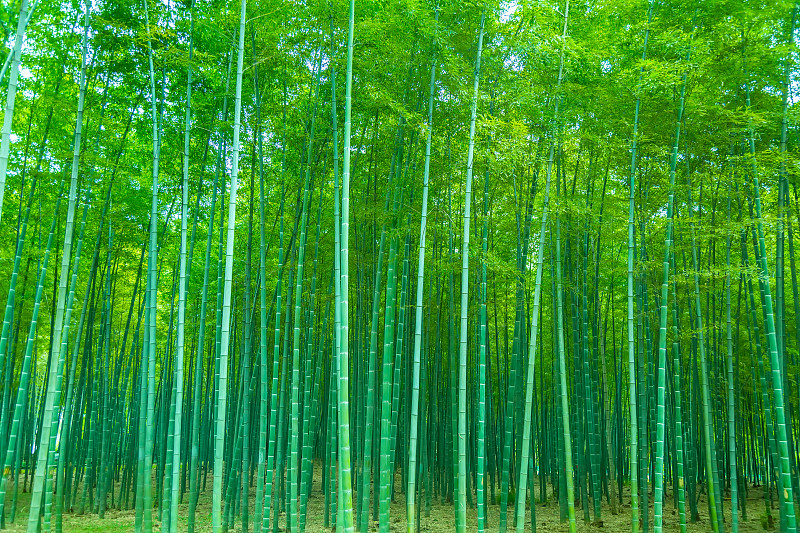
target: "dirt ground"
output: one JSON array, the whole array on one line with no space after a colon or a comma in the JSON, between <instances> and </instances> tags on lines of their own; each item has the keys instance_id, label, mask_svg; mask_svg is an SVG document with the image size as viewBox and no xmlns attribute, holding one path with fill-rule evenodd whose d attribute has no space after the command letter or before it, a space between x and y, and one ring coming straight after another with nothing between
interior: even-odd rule
<instances>
[{"instance_id":1,"label":"dirt ground","mask_svg":"<svg viewBox=\"0 0 800 533\"><path fill-rule=\"evenodd\" d=\"M135 512L131 510L108 510L104 519L99 519L96 514L80 516L66 512L63 519L63 532L68 533L126 533L134 531ZM630 531L630 511L628 487L624 488L623 500L628 500L617 509L617 514L613 515L607 502L603 500L601 520L585 522L582 508L576 508L578 532L621 532ZM452 503L444 504L433 500L429 516L425 516L425 507L421 509L419 531L429 533L454 532L455 525ZM742 532L765 531L765 507L762 490L757 487L750 487L747 500L748 520L743 522L740 513L739 528ZM315 467L315 486L308 504L306 531L310 533L334 531L323 526L324 498L320 488L320 469ZM536 531L568 532L568 523L560 521L559 505L557 500L536 504ZM211 533L211 493L209 484L207 493L201 494L197 509L196 526L197 533ZM390 509L390 532L395 533L404 533L407 527L406 520L405 500L402 494L398 494ZM6 524L7 531L14 533L25 531L26 527L29 494L20 494L15 524ZM673 496L667 492L664 512L664 531L679 532L678 511L672 506ZM701 496L698 506L700 520L695 523L687 523L687 532L706 533L711 531L708 520L705 496ZM499 526L500 505L490 505L487 528L490 532ZM476 509L467 507L467 531L476 531L477 522ZM179 531L186 531L188 504L184 503L179 506ZM726 497L723 502L726 523L730 524L730 499ZM251 489L250 516L252 522L255 491ZM160 531L157 512L154 512L154 531ZM279 525L281 531L285 530L285 515L281 514ZM241 532L241 524L238 520L230 532ZM509 531L513 518L513 506L509 506ZM529 510L526 519L526 531L531 531ZM377 522L373 521L370 526L370 531L378 531ZM772 512L777 527L778 513L775 508ZM649 512L652 529L652 502Z\"/></svg>"}]
</instances>

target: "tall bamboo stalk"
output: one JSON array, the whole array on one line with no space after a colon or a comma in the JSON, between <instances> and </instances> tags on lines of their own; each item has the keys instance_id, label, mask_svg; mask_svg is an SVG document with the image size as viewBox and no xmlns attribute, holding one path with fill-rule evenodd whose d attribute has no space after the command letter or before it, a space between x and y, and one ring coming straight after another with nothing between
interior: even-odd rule
<instances>
[{"instance_id":1,"label":"tall bamboo stalk","mask_svg":"<svg viewBox=\"0 0 800 533\"><path fill-rule=\"evenodd\" d=\"M778 355L778 347L775 324L774 309L769 280L769 270L766 255L766 249L763 222L758 167L755 152L754 128L752 118L748 114L748 139L750 170L752 180L752 191L756 222L755 227L757 238L756 244L758 256L757 263L761 280L763 309L772 379L773 402L775 413L775 439L777 443L777 451L779 482L778 486L781 491L787 532L793 533L797 530L788 443L787 419L786 415L781 364ZM745 67L745 88L746 108L749 112L751 107L750 94L750 86Z\"/></svg>"},{"instance_id":2,"label":"tall bamboo stalk","mask_svg":"<svg viewBox=\"0 0 800 533\"><path fill-rule=\"evenodd\" d=\"M639 462L638 451L639 447L638 438L639 433L637 416L638 410L636 384L636 363L635 359L636 347L636 328L634 320L634 267L635 245L635 205L634 201L637 169L637 154L639 119L641 100L640 96L649 36L649 29L653 11L653 1L648 3L648 23L645 29L641 66L638 79L634 115L633 132L631 142L631 159L629 185L627 276L627 345L628 349L630 428L630 459L631 529L632 533L639 533L639 497L638 476Z\"/></svg>"},{"instance_id":3,"label":"tall bamboo stalk","mask_svg":"<svg viewBox=\"0 0 800 533\"><path fill-rule=\"evenodd\" d=\"M213 470L212 528L214 533L220 533L222 529L222 493L223 459L226 429L225 425L227 411L229 342L231 330L231 294L233 271L233 254L235 233L240 144L242 93L242 83L246 13L246 0L241 1L239 26L233 132L232 151L232 165L227 226L221 329L218 386L218 396L216 406L214 437L215 437Z\"/></svg>"},{"instance_id":4,"label":"tall bamboo stalk","mask_svg":"<svg viewBox=\"0 0 800 533\"><path fill-rule=\"evenodd\" d=\"M338 409L339 423L338 436L340 471L340 497L336 508L342 517L341 527L345 533L353 533L351 459L350 454L349 393L349 243L350 219L350 177L352 77L354 20L355 0L349 0L349 18L345 97L344 140L342 202L341 248L335 252L341 253L340 304L340 330L338 331L340 351L337 363L338 385Z\"/></svg>"},{"instance_id":5,"label":"tall bamboo stalk","mask_svg":"<svg viewBox=\"0 0 800 533\"><path fill-rule=\"evenodd\" d=\"M416 480L418 468L417 466L418 430L420 423L419 416L420 378L422 342L424 283L426 238L431 152L436 71L436 55L434 50L432 57L428 99L427 130L423 177L423 189L420 222L420 232L418 248L418 259L415 310L415 320L411 401L411 408L409 426L409 449L408 453L409 467L406 495L407 527L407 533L414 533L416 529L416 499L417 495ZM435 20L438 21L438 5L435 12Z\"/></svg>"},{"instance_id":6,"label":"tall bamboo stalk","mask_svg":"<svg viewBox=\"0 0 800 533\"><path fill-rule=\"evenodd\" d=\"M480 75L481 57L484 35L485 9L481 15L473 82L473 92L471 104L466 181L463 222L461 280L459 362L458 395L458 495L456 510L456 531L462 533L466 531L466 506L467 474L466 440L467 436L467 358L469 263L469 234L475 134Z\"/></svg>"}]
</instances>

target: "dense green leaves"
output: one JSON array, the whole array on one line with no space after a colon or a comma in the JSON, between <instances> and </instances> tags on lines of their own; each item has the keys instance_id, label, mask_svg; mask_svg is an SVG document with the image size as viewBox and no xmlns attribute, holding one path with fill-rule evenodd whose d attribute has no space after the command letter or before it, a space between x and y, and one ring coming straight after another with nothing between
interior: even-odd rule
<instances>
[{"instance_id":1,"label":"dense green leaves","mask_svg":"<svg viewBox=\"0 0 800 533\"><path fill-rule=\"evenodd\" d=\"M796 5L789 1L655 2L495 2L341 0L159 3L140 0L58 3L18 0L0 8L3 119L0 145L0 294L6 294L0 341L0 521L28 514L27 529L68 530L63 517L131 508L135 531L260 530L390 530L397 519L414 532L442 505L451 530L527 530L556 509L575 531L577 508L586 520L617 520L634 532L686 526L700 519L714 531L735 529L762 512L787 532L797 529L800 307L793 239L800 229L797 200Z\"/></svg>"}]
</instances>

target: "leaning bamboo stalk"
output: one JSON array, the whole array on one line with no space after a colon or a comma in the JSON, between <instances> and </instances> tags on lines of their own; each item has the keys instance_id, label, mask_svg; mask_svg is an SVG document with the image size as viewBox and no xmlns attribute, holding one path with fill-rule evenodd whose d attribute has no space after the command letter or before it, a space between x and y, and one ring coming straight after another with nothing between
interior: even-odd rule
<instances>
[{"instance_id":1,"label":"leaning bamboo stalk","mask_svg":"<svg viewBox=\"0 0 800 533\"><path fill-rule=\"evenodd\" d=\"M44 255L39 270L39 275L33 309L31 317L22 368L20 375L14 412L9 433L6 455L0 480L0 513L2 513L5 500L6 487L7 481L6 472L10 471L16 450L16 445L22 429L21 422L28 400L28 387L30 386L32 357L38 322L38 317L47 270L55 231L58 219L58 210L60 206L64 185L62 180L56 205L52 224L49 233ZM19 483L19 479L15 478L15 485Z\"/></svg>"},{"instance_id":2,"label":"leaning bamboo stalk","mask_svg":"<svg viewBox=\"0 0 800 533\"><path fill-rule=\"evenodd\" d=\"M761 280L763 309L772 379L773 404L775 412L775 439L777 443L777 450L779 481L779 489L782 493L787 532L792 533L797 530L787 434L787 425L781 363L778 356L778 347L775 324L774 309L769 281L769 270L766 255L765 235L763 224L759 177L755 149L754 130L752 118L748 116L748 141L752 191L756 222L754 234L757 238L756 244L759 274ZM751 110L750 85L746 78L745 83L746 105L747 110Z\"/></svg>"},{"instance_id":3,"label":"leaning bamboo stalk","mask_svg":"<svg viewBox=\"0 0 800 533\"><path fill-rule=\"evenodd\" d=\"M14 47L8 58L11 64L2 129L0 133L0 221L2 217L2 211L10 147L10 138L13 120L16 94L18 83L19 67L21 59L22 46L26 29L31 14L38 1L28 11L28 0L22 0L20 4L20 11L18 19ZM5 64L2 72L6 70ZM0 76L1 81L3 76Z\"/></svg>"},{"instance_id":4,"label":"leaning bamboo stalk","mask_svg":"<svg viewBox=\"0 0 800 533\"><path fill-rule=\"evenodd\" d=\"M516 529L518 533L523 533L525 526L525 509L526 505L529 470L527 466L529 460L533 404L533 390L535 374L535 362L539 324L541 291L547 223L549 211L550 191L556 139L560 133L559 122L559 108L561 101L560 89L563 79L565 42L562 46L559 62L559 71L555 90L556 94L554 108L552 136L546 170L545 196L542 209L541 222L536 260L536 266L534 294L531 316L530 336L528 346L528 360L525 385L525 401L522 436L521 465L517 487L516 504ZM566 38L566 19L562 36ZM534 497L531 493L532 507L534 503Z\"/></svg>"}]
</instances>

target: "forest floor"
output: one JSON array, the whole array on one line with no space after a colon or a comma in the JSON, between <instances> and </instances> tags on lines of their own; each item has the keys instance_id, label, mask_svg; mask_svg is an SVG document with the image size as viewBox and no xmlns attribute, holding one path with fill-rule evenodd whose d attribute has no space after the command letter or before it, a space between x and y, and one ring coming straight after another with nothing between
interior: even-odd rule
<instances>
[{"instance_id":1,"label":"forest floor","mask_svg":"<svg viewBox=\"0 0 800 533\"><path fill-rule=\"evenodd\" d=\"M65 512L63 519L63 532L68 533L132 533L134 529L135 511L109 509L102 520L95 514L78 515ZM576 505L577 530L582 533L630 531L630 509L628 487L624 486L623 498L627 502L617 507L617 514L612 514L607 501L603 500L601 521L585 520L583 510ZM431 502L430 513L426 516L423 496L418 505L422 504L419 531L427 533L441 533L455 531L455 522L452 502L444 503L435 499ZM777 529L766 524L763 492L760 487L749 487L747 500L748 520L739 519L739 528L743 533ZM333 528L324 526L324 498L319 485L321 477L319 468L315 468L315 486L308 504L306 531L310 533L321 532L332 532ZM561 521L558 500L536 503L536 531L568 532L568 524ZM211 492L209 479L209 490L201 494L197 507L196 524L197 533L211 533ZM399 493L390 508L390 533L404 533L406 529L406 514L404 497ZM18 533L26 530L27 513L30 497L29 493L20 493L15 523L6 525L8 533ZM687 523L687 532L706 533L711 532L705 495L701 495L698 504L700 520L694 523ZM671 492L667 492L664 513L664 531L679 532L678 511L672 506L673 500ZM490 505L487 530L493 531L499 526L500 505ZM182 503L179 507L178 527L181 532L187 529L188 503ZM467 507L467 531L475 531L477 526L476 509ZM726 524L730 524L730 501L727 495L723 502ZM250 491L250 518L252 522L255 491ZM509 531L513 530L513 505L509 504ZM154 531L160 531L157 512L154 512ZM240 532L242 523L238 520L230 532ZM531 531L530 522L531 514L528 510L526 520L526 531ZM281 514L279 525L284 532L285 515ZM772 515L777 527L778 511L773 508ZM378 531L378 523L373 520L370 531ZM650 506L650 529L652 525L652 500ZM6 511L10 510L10 503L6 503ZM537 499L539 496L537 479Z\"/></svg>"}]
</instances>

